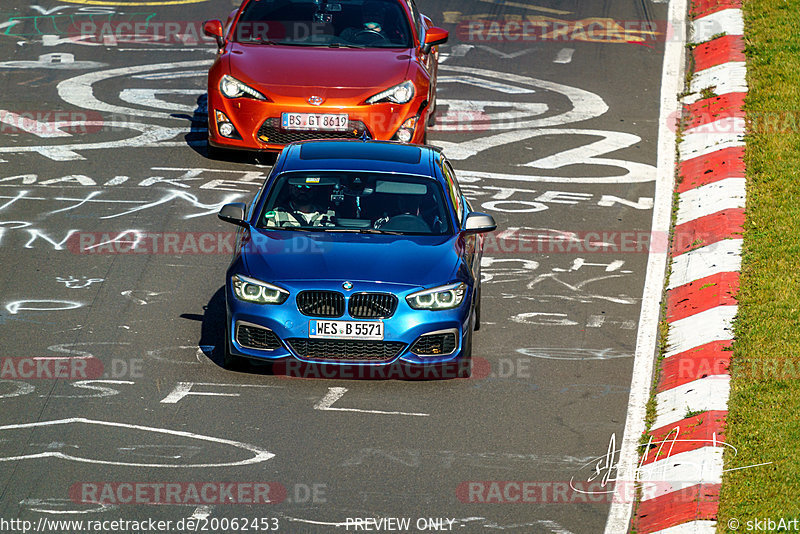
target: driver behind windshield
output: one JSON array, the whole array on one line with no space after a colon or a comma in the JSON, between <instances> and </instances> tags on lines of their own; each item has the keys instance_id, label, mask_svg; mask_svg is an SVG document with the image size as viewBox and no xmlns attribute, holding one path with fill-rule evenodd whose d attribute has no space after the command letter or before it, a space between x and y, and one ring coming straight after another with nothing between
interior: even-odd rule
<instances>
[{"instance_id":1,"label":"driver behind windshield","mask_svg":"<svg viewBox=\"0 0 800 534\"><path fill-rule=\"evenodd\" d=\"M363 44L371 44L383 42L398 44L406 41L403 32L391 21L393 13L388 13L387 6L384 2L372 0L364 3L361 12L361 27L348 27L341 33L341 38L354 43Z\"/></svg>"},{"instance_id":2,"label":"driver behind windshield","mask_svg":"<svg viewBox=\"0 0 800 534\"><path fill-rule=\"evenodd\" d=\"M268 227L303 226L334 226L335 212L325 207L318 199L313 186L305 184L286 184L289 191L289 197L287 202L280 206L276 206L274 210L268 211L264 214L264 225Z\"/></svg>"}]
</instances>

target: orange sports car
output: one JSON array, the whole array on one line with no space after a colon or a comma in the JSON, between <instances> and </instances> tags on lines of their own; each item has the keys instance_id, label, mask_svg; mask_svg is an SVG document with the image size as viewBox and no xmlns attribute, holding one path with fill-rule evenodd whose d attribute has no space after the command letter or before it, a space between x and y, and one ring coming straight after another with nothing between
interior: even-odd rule
<instances>
[{"instance_id":1,"label":"orange sports car","mask_svg":"<svg viewBox=\"0 0 800 534\"><path fill-rule=\"evenodd\" d=\"M279 150L288 143L298 140L336 138L366 138L413 143L425 143L426 128L435 108L438 45L447 41L448 31L433 26L430 19L419 12L413 0L244 0L240 8L232 12L225 26L218 20L206 21L204 32L217 40L219 51L208 78L209 149Z\"/></svg>"}]
</instances>

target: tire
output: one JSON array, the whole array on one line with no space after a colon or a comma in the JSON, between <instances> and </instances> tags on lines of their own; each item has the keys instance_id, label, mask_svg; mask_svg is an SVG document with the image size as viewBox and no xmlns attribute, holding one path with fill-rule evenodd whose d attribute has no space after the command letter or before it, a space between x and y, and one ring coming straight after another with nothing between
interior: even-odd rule
<instances>
[{"instance_id":1,"label":"tire","mask_svg":"<svg viewBox=\"0 0 800 534\"><path fill-rule=\"evenodd\" d=\"M430 107L430 112L427 119L427 126L431 127L435 126L436 121L436 117L435 119L437 105L436 100L436 96L434 92L433 101Z\"/></svg>"},{"instance_id":2,"label":"tire","mask_svg":"<svg viewBox=\"0 0 800 534\"><path fill-rule=\"evenodd\" d=\"M471 327L467 336L467 340L459 361L457 377L460 378L470 378L472 373L472 334L473 330Z\"/></svg>"},{"instance_id":3,"label":"tire","mask_svg":"<svg viewBox=\"0 0 800 534\"><path fill-rule=\"evenodd\" d=\"M217 147L212 145L209 142L207 145L207 157L212 160L221 161L229 161L232 157L232 151L227 149Z\"/></svg>"}]
</instances>

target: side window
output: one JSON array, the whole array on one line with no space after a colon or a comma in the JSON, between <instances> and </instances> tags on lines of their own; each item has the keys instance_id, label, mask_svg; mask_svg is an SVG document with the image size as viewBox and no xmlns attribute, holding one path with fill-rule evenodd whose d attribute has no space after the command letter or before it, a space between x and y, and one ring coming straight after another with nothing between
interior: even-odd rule
<instances>
[{"instance_id":1,"label":"side window","mask_svg":"<svg viewBox=\"0 0 800 534\"><path fill-rule=\"evenodd\" d=\"M456 212L459 227L463 221L464 209L461 192L454 172L449 162L444 159L442 169L447 182L448 192Z\"/></svg>"}]
</instances>

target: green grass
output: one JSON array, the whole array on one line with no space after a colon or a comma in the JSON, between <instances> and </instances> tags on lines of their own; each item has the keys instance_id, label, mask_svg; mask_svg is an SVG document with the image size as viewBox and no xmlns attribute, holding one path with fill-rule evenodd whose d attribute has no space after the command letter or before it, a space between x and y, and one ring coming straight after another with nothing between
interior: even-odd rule
<instances>
[{"instance_id":1,"label":"green grass","mask_svg":"<svg viewBox=\"0 0 800 534\"><path fill-rule=\"evenodd\" d=\"M772 462L768 465L731 471L724 473L718 532L728 532L727 523L732 516L742 522L759 518L800 518L800 134L795 126L785 131L758 130L748 135L746 153L747 175L747 218L744 235L744 250L738 314L735 326L730 407L725 441L738 449L738 454L725 452L725 470ZM744 7L749 90L745 108L750 115L800 114L800 0L746 0Z\"/></svg>"}]
</instances>

